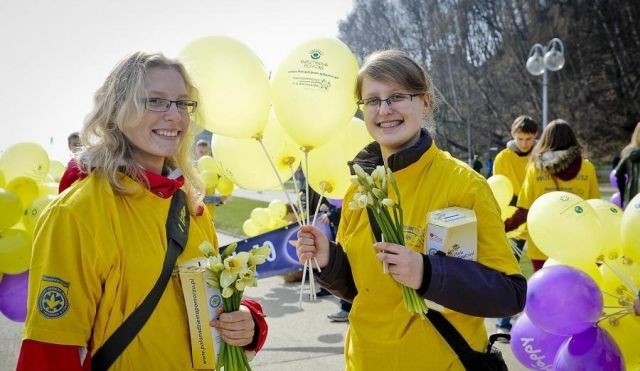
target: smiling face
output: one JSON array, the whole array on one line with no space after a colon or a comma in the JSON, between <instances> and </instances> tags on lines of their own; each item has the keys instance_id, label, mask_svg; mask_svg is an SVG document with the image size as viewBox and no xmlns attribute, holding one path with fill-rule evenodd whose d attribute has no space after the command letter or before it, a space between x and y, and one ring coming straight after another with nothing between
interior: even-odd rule
<instances>
[{"instance_id":1,"label":"smiling face","mask_svg":"<svg viewBox=\"0 0 640 371\"><path fill-rule=\"evenodd\" d=\"M385 161L390 155L413 145L418 141L423 118L430 108L427 95L419 95L405 101L393 103L389 106L386 101L382 101L377 109L364 108L364 119L368 132L380 145L382 154ZM386 99L395 94L407 94L416 93L392 81L374 80L367 76L362 81L362 99L377 98Z\"/></svg>"},{"instance_id":2,"label":"smiling face","mask_svg":"<svg viewBox=\"0 0 640 371\"><path fill-rule=\"evenodd\" d=\"M134 160L146 169L159 174L161 173L165 158L176 155L180 147L183 135L186 131L190 121L189 114L177 108L176 104L172 103L167 112L157 112L145 110L141 120L136 126L123 128L123 132L132 145ZM181 74L176 69L155 67L147 70L145 76L144 89L146 93L146 98L161 98L171 100L180 100L189 99L185 82Z\"/></svg>"}]
</instances>

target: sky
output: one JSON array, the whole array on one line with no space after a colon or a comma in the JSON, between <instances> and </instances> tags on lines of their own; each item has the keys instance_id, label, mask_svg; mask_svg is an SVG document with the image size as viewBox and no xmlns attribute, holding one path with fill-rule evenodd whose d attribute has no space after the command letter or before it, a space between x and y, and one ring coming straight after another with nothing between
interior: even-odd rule
<instances>
[{"instance_id":1,"label":"sky","mask_svg":"<svg viewBox=\"0 0 640 371\"><path fill-rule=\"evenodd\" d=\"M69 133L81 129L84 117L91 110L93 94L119 60L135 51L161 52L170 57L177 57L181 49L191 41L204 36L222 35L231 37L246 44L262 61L268 70L275 70L282 59L300 43L316 37L337 37L337 22L346 17L352 7L352 0L172 0L0 0L0 105L3 114L0 120L0 152L15 143L34 142L42 145L53 159L65 162L69 159L66 138Z\"/></svg>"}]
</instances>

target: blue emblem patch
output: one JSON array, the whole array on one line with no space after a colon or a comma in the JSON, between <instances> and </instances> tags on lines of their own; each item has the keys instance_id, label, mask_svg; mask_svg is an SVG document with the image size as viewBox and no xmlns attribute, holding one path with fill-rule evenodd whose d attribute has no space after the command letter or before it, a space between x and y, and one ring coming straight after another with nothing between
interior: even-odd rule
<instances>
[{"instance_id":1,"label":"blue emblem patch","mask_svg":"<svg viewBox=\"0 0 640 371\"><path fill-rule=\"evenodd\" d=\"M211 296L209 302L209 306L214 309L219 307L222 303L222 299L220 295L219 294L215 294Z\"/></svg>"},{"instance_id":2,"label":"blue emblem patch","mask_svg":"<svg viewBox=\"0 0 640 371\"><path fill-rule=\"evenodd\" d=\"M68 311L69 305L67 294L69 283L55 277L45 275L42 278L40 293L38 297L38 307L41 314L48 318L57 318L63 315Z\"/></svg>"}]
</instances>

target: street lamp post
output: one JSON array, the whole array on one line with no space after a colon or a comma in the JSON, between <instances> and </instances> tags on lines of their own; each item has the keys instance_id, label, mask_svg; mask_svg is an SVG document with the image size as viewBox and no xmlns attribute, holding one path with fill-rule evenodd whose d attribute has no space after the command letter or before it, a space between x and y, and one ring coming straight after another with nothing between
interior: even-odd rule
<instances>
[{"instance_id":1,"label":"street lamp post","mask_svg":"<svg viewBox=\"0 0 640 371\"><path fill-rule=\"evenodd\" d=\"M547 95L548 75L547 70L552 71L558 71L563 68L565 62L564 53L564 45L560 39L554 38L544 47L540 44L535 44L531 49L526 64L527 71L531 74L535 76L543 75L542 99L543 111L542 124L543 130L546 126L548 121L548 110Z\"/></svg>"}]
</instances>

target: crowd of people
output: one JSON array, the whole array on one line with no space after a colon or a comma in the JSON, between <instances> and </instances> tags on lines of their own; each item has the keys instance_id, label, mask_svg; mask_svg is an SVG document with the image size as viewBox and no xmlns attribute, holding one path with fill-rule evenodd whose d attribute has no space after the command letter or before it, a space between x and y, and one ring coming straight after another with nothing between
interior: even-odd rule
<instances>
[{"instance_id":1,"label":"crowd of people","mask_svg":"<svg viewBox=\"0 0 640 371\"><path fill-rule=\"evenodd\" d=\"M512 139L493 161L490 172L508 177L513 185L512 205L518 209L504 222L487 182L481 174L482 164L476 155L473 168L440 149L424 124L432 119L437 101L431 77L405 51L389 50L369 54L359 72L355 89L365 125L373 140L352 161L370 174L379 164L388 167L395 176L404 207L405 246L381 240L366 209L338 208L328 203L320 221L334 227L332 239L315 226L301 226L295 244L300 261L315 259L321 269L317 280L324 289L340 298L339 312L328 315L330 321L349 322L344 348L347 370L462 369L469 366L431 319L417 317L405 310L400 284L415 290L421 297L446 307L441 316L454 327L473 350L483 353L489 347L484 318L498 318L498 331L509 332L511 317L523 311L527 283L517 262L525 250L537 271L546 259L522 226L535 199L555 189L574 193L586 199L600 197L595 167L585 156L571 125L561 118L550 122L539 135L539 125L529 116L516 117L511 128ZM202 254L197 248L204 240L219 248L209 209L223 202L206 194L193 170L193 159L211 155L210 143L203 139L193 145L194 125L192 118L202 103L182 64L161 55L137 52L120 61L95 94L93 111L89 114L80 133L69 135L69 147L74 156L61 185L61 194L41 216L35 235L30 271L28 312L17 370L41 369L44 364L67 370L110 369L192 369L188 322L179 279L171 274L173 267ZM425 255L425 217L432 211L454 206L474 210L477 220L477 260L465 260L443 255ZM267 336L267 325L259 302L244 299L241 310L222 314L209 324L219 330L225 342L254 353L260 350ZM624 205L637 193L640 179L640 122L614 171ZM177 254L168 226L175 212L184 232ZM141 309L158 288L156 300L144 316ZM343 197L346 206L358 190L354 184ZM388 264L388 274L381 269L381 262ZM518 229L509 240L504 233ZM130 318L142 324L132 328ZM128 339L121 334L134 331Z\"/></svg>"}]
</instances>

